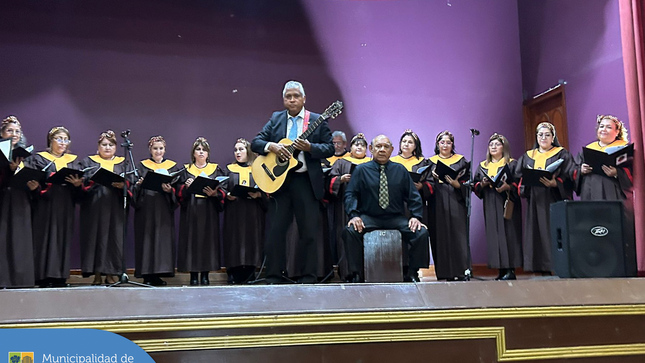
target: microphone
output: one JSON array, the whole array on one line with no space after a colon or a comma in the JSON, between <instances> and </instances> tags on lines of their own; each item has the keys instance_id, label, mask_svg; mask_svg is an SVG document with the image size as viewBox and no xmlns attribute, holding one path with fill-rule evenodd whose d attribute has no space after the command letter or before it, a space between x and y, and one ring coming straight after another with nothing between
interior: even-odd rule
<instances>
[{"instance_id":1,"label":"microphone","mask_svg":"<svg viewBox=\"0 0 645 363\"><path fill-rule=\"evenodd\" d=\"M480 134L480 131L476 129L472 128L470 130L471 134L472 134L476 136Z\"/></svg>"},{"instance_id":2,"label":"microphone","mask_svg":"<svg viewBox=\"0 0 645 363\"><path fill-rule=\"evenodd\" d=\"M126 138L130 135L131 131L132 130L128 129L126 130L121 132L121 137Z\"/></svg>"}]
</instances>

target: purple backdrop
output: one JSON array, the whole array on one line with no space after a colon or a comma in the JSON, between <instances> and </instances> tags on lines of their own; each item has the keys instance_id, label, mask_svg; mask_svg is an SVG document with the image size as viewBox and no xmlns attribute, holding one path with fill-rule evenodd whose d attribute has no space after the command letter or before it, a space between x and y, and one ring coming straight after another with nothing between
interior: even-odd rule
<instances>
[{"instance_id":1,"label":"purple backdrop","mask_svg":"<svg viewBox=\"0 0 645 363\"><path fill-rule=\"evenodd\" d=\"M514 146L513 156L523 153L522 90L533 95L565 78L569 83L567 90L571 142L582 144L593 137L593 128L585 125L579 141L575 140L578 122L593 120L597 112L611 112L626 118L617 9L615 2L603 0L529 1L517 0L373 1L258 0L254 1L154 1L119 2L74 0L64 2L4 1L0 3L0 65L3 86L0 90L0 115L16 114L22 120L25 133L38 150L45 146L45 136L50 127L63 124L72 131L73 151L81 156L95 153L98 133L106 129L132 129L135 159L147 157L147 137L157 133L167 137L169 158L186 163L193 139L205 135L212 144L212 160L224 165L232 161L232 144L237 137L253 138L273 110L281 108L281 88L287 79L299 79L306 87L309 109L320 111L336 98L345 101L346 112L329 126L349 133L364 132L369 138L384 132L396 143L404 129L411 128L422 137L425 157L433 156L434 135L447 128L455 134L457 151L470 158L470 127L482 130L475 142L475 162L484 159L488 137L494 132L504 133ZM475 197L471 230L474 263L486 262L481 204Z\"/></svg>"}]
</instances>

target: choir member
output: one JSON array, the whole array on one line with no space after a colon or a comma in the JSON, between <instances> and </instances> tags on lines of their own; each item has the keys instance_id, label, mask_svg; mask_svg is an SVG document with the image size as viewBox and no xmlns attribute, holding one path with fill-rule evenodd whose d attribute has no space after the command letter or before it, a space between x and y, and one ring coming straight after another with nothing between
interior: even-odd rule
<instances>
[{"instance_id":1,"label":"choir member","mask_svg":"<svg viewBox=\"0 0 645 363\"><path fill-rule=\"evenodd\" d=\"M161 277L174 277L175 265L175 210L178 205L174 189L170 183L162 183L160 189L155 190L153 186L144 189L143 182L148 173L156 173L170 175L176 173L179 168L176 162L164 158L166 151L166 142L162 136L152 136L148 143L150 158L143 160L138 164L141 177L134 188L133 203L135 210L135 276L139 278L143 277L145 284L156 286L163 286L167 284Z\"/></svg>"},{"instance_id":2,"label":"choir member","mask_svg":"<svg viewBox=\"0 0 645 363\"><path fill-rule=\"evenodd\" d=\"M366 157L367 147L367 143L364 134L360 133L352 138L350 145L350 155L336 161L330 172L329 193L335 198L330 202L330 207L333 211L335 224L332 230L336 235L337 250L343 252L344 250L344 244L341 235L349 220L345 212L343 197L348 184L351 179L351 173L356 166L368 162L372 158ZM342 258L337 258L338 264L339 276L344 277L349 274L347 260Z\"/></svg>"},{"instance_id":3,"label":"choir member","mask_svg":"<svg viewBox=\"0 0 645 363\"><path fill-rule=\"evenodd\" d=\"M81 195L83 181L77 156L70 153L71 137L67 129L59 126L51 129L47 136L47 150L38 153L26 159L23 163L29 167L46 171L50 176L65 168L79 170L78 174L73 174L66 176L63 183L47 183L45 188L40 191L38 198L34 198L33 209L33 232L35 273L36 283L41 287L64 287L69 286L66 281L70 273L71 246L73 233L76 203Z\"/></svg>"},{"instance_id":4,"label":"choir member","mask_svg":"<svg viewBox=\"0 0 645 363\"><path fill-rule=\"evenodd\" d=\"M262 263L263 251L262 247L264 239L266 213L268 197L257 188L251 173L251 166L256 154L252 153L250 142L245 139L241 138L235 141L234 152L235 162L227 165L228 173L228 191L225 204L223 232L224 250L224 264L226 268L229 283L244 283L252 280L257 267ZM247 190L241 195L235 196L230 193L235 191L236 186L238 189L247 188L255 188L251 190Z\"/></svg>"},{"instance_id":5,"label":"choir member","mask_svg":"<svg viewBox=\"0 0 645 363\"><path fill-rule=\"evenodd\" d=\"M14 161L10 160L0 168L0 288L11 287L33 287L35 282L34 271L31 207L31 199L37 191L39 186L37 181L29 181L26 186L12 186L10 181L22 160L18 159ZM11 139L12 148L25 145L21 142L23 138L20 121L14 116L9 116L2 121L0 128L0 136L4 139Z\"/></svg>"},{"instance_id":6,"label":"choir member","mask_svg":"<svg viewBox=\"0 0 645 363\"><path fill-rule=\"evenodd\" d=\"M510 146L508 140L502 135L495 133L490 137L487 151L486 160L481 162L474 178L474 192L483 202L484 219L487 244L488 267L499 269L498 280L516 280L515 267L522 267L521 205L516 184L511 179L501 180L497 187L493 182L498 174L506 165L510 171L516 170L517 160L510 158ZM505 218L505 208L507 208L507 215Z\"/></svg>"},{"instance_id":7,"label":"choir member","mask_svg":"<svg viewBox=\"0 0 645 363\"><path fill-rule=\"evenodd\" d=\"M568 151L559 145L555 128L551 123L543 122L536 127L536 142L533 149L529 150L519 158L516 171L516 179L522 178L522 168L537 169L543 169L562 158L562 163L554 173L551 179L543 177L538 181L542 184L538 186L529 186L524 184L524 179L520 180L519 189L520 195L528 200L523 242L523 248L524 256L523 267L525 271L531 271L540 272L546 275L550 275L552 270L550 224L550 205L555 202L572 198L573 185L569 177L573 164L572 158Z\"/></svg>"},{"instance_id":8,"label":"choir member","mask_svg":"<svg viewBox=\"0 0 645 363\"><path fill-rule=\"evenodd\" d=\"M437 135L435 145L435 155L429 158L429 167L432 172L430 182L433 195L432 202L434 212L431 216L431 228L433 232L431 237L437 280L467 280L466 272L469 268L468 231L466 197L470 190L461 184L469 178L468 163L463 155L456 154L453 134L446 130ZM442 181L435 172L437 166L440 161L454 170L464 172L457 180L446 175Z\"/></svg>"},{"instance_id":9,"label":"choir member","mask_svg":"<svg viewBox=\"0 0 645 363\"><path fill-rule=\"evenodd\" d=\"M334 148L334 155L326 159L325 166L332 167L336 161L345 157L348 156L349 153L346 148L347 144L347 139L346 134L342 131L336 131L332 132L332 141Z\"/></svg>"},{"instance_id":10,"label":"choir member","mask_svg":"<svg viewBox=\"0 0 645 363\"><path fill-rule=\"evenodd\" d=\"M124 273L122 264L124 239L124 223L126 223L126 216L124 212L124 184L127 184L131 174L127 167L124 157L116 156L117 141L115 133L110 129L100 134L97 154L89 156L81 161L81 168L87 171L87 176L93 175L101 168L126 177L126 181L120 182L114 182L109 186L104 186L90 178L86 178L81 206L80 232L81 248L81 268L84 278L94 274L92 285L101 285L101 275L106 275L105 284L111 284L117 281L116 276Z\"/></svg>"},{"instance_id":11,"label":"choir member","mask_svg":"<svg viewBox=\"0 0 645 363\"><path fill-rule=\"evenodd\" d=\"M596 201L600 200L617 201L622 201L624 206L626 236L629 241L633 241L634 237L633 194L633 175L631 163L627 162L618 167L603 165L602 170L603 174L592 173L593 168L585 162L583 153L581 151L575 159L577 166L573 173L577 193L582 201ZM608 148L628 146L627 130L622 122L614 116L608 115L598 115L596 125L597 140L588 144L585 148L606 152Z\"/></svg>"},{"instance_id":12,"label":"choir member","mask_svg":"<svg viewBox=\"0 0 645 363\"><path fill-rule=\"evenodd\" d=\"M425 161L422 152L421 141L416 133L409 129L402 134L400 139L398 155L391 158L391 161L404 165L408 171L413 171L413 167L417 166Z\"/></svg>"},{"instance_id":13,"label":"choir member","mask_svg":"<svg viewBox=\"0 0 645 363\"><path fill-rule=\"evenodd\" d=\"M180 185L177 192L180 204L180 225L178 247L178 272L190 272L190 285L209 285L209 272L220 269L219 214L223 208L226 192L219 186L214 189L208 186L202 189L201 194L190 194L186 191L198 176L213 178L225 175L217 163L210 163L210 145L204 137L198 137L191 148L191 164L186 164L179 181ZM201 276L197 275L201 272Z\"/></svg>"}]
</instances>

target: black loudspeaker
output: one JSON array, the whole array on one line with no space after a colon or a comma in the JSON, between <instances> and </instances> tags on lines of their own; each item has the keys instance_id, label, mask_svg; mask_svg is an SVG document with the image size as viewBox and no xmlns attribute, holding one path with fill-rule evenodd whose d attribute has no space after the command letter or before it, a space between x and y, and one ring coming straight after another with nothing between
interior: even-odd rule
<instances>
[{"instance_id":1,"label":"black loudspeaker","mask_svg":"<svg viewBox=\"0 0 645 363\"><path fill-rule=\"evenodd\" d=\"M616 277L635 277L637 273L635 245L625 227L625 220L622 202L618 201L563 201L551 204L550 215L553 266L557 275L563 278Z\"/></svg>"}]
</instances>

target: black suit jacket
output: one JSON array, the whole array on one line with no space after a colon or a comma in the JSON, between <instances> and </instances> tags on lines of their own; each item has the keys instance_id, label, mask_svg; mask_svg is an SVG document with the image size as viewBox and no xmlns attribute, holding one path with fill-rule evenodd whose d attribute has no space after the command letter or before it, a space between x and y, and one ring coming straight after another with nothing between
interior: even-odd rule
<instances>
[{"instance_id":1,"label":"black suit jacket","mask_svg":"<svg viewBox=\"0 0 645 363\"><path fill-rule=\"evenodd\" d=\"M321 165L321 161L334 154L331 132L325 120L307 139L311 144L311 152L304 152L305 160L313 191L315 196L318 200L322 199L324 193L323 176ZM287 110L279 111L273 113L270 119L263 128L253 140L251 144L252 151L262 155L266 155L265 147L268 142L277 142L286 137L287 127ZM320 117L321 115L311 112L309 122L310 125Z\"/></svg>"}]
</instances>

